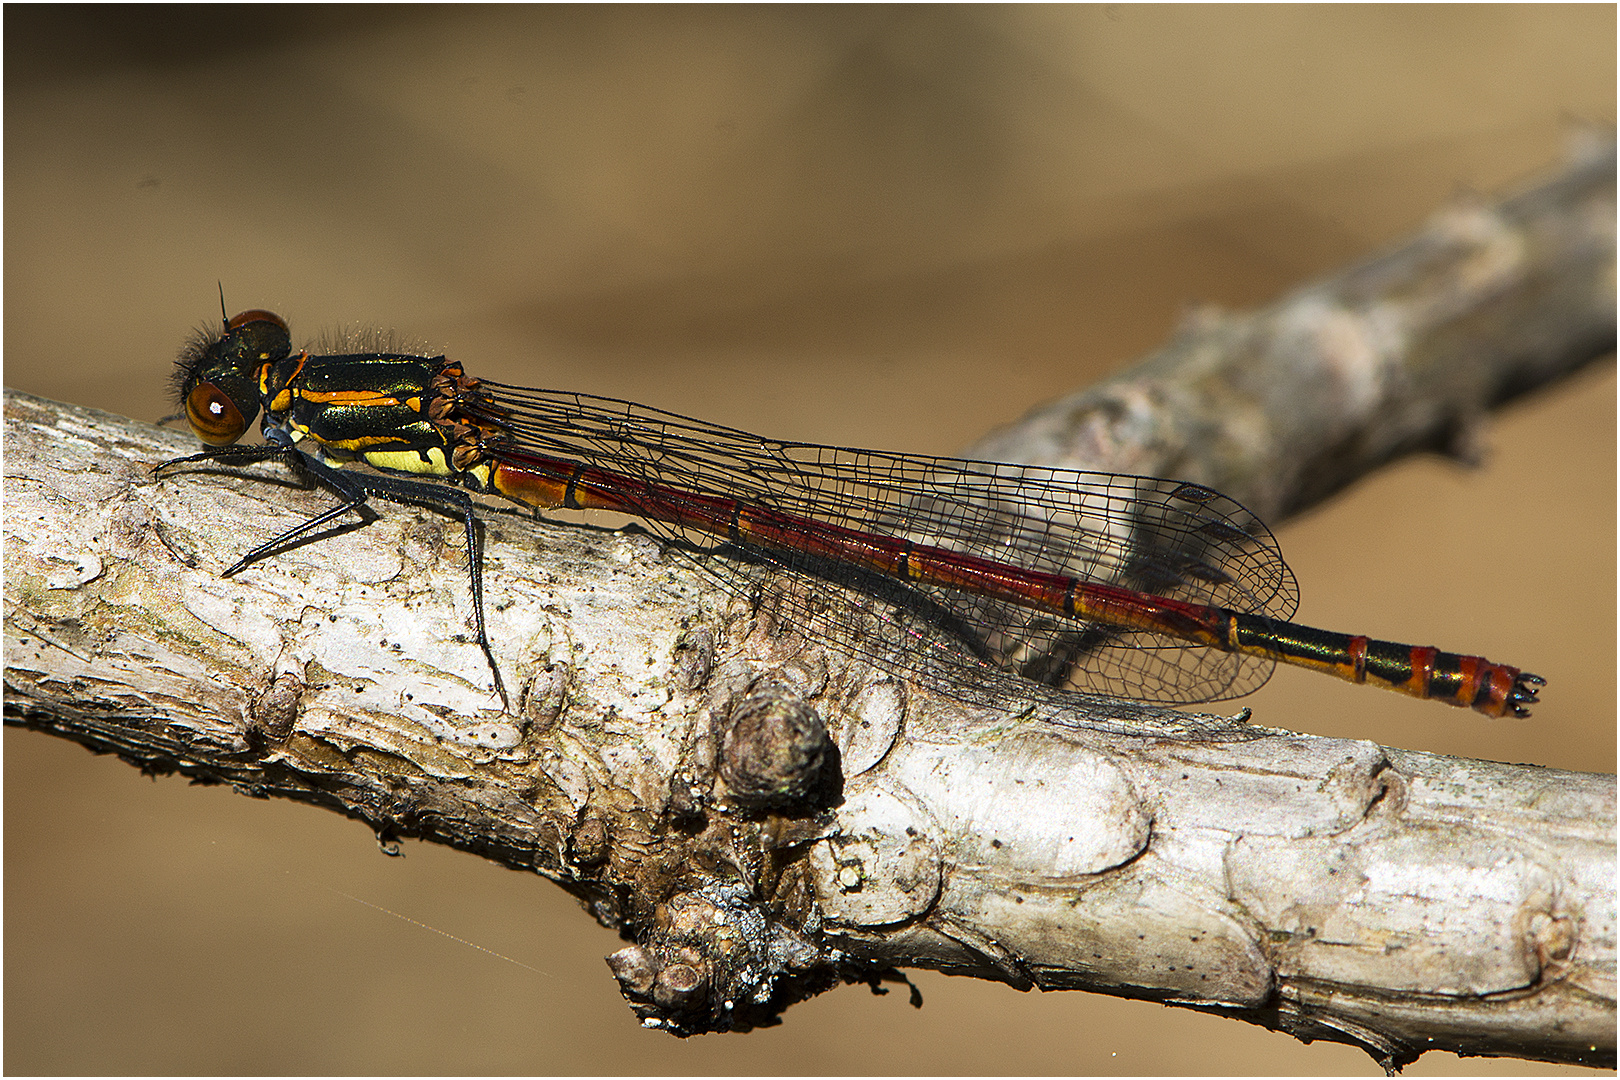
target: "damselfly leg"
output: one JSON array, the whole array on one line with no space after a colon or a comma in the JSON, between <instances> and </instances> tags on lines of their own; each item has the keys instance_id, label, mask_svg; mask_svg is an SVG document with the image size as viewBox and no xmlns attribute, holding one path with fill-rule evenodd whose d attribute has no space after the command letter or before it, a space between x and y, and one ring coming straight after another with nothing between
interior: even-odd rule
<instances>
[{"instance_id":1,"label":"damselfly leg","mask_svg":"<svg viewBox=\"0 0 1620 1080\"><path fill-rule=\"evenodd\" d=\"M258 446L229 445L212 447L201 453L175 459L158 466L158 472L182 465L207 462L241 466L267 460L281 460L294 473L334 493L342 502L250 550L221 574L227 578L259 561L304 540L352 510L367 522L376 519L368 501L372 497L446 514L462 522L478 643L486 658L503 709L509 709L509 699L485 626L482 583L482 535L474 501L465 491L452 487L404 478L335 469L284 442L274 441Z\"/></svg>"}]
</instances>

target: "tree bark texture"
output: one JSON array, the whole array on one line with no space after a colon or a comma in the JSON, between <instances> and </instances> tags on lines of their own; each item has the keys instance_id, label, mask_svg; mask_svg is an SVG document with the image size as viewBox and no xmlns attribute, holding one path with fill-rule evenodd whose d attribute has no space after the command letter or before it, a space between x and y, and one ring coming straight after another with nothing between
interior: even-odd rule
<instances>
[{"instance_id":1,"label":"tree bark texture","mask_svg":"<svg viewBox=\"0 0 1620 1080\"><path fill-rule=\"evenodd\" d=\"M1191 311L1180 334L1157 352L1110 379L1043 406L971 447L967 456L1051 466L1181 478L1206 485L1233 497L1267 521L1278 522L1402 454L1433 449L1472 460L1478 455L1479 431L1490 408L1613 349L1615 337L1615 161L1612 135L1580 135L1568 169L1554 180L1497 202L1471 196L1437 213L1421 231L1379 256L1295 291L1267 308L1238 314L1207 308Z\"/></svg>"},{"instance_id":2,"label":"tree bark texture","mask_svg":"<svg viewBox=\"0 0 1620 1080\"><path fill-rule=\"evenodd\" d=\"M1299 1035L1360 1044L1392 1068L1433 1049L1613 1066L1615 1041L1614 778L1456 759L1073 695L973 706L885 666L780 618L769 597L797 584L761 573L753 595L722 588L695 554L636 531L541 523L496 507L486 514L486 606L514 707L502 711L475 643L455 521L387 506L372 526L282 552L227 580L218 576L246 547L329 506L328 497L289 485L183 473L154 480L152 465L195 449L189 437L12 393L5 412L6 717L157 769L326 806L370 823L381 835L430 838L554 878L631 942L608 961L642 1023L682 1034L771 1023L789 1003L842 980L882 981L905 967L931 967L1027 987L1090 989L1213 1010ZM1614 347L1614 163L1612 142L1548 186L1499 204L1448 210L1410 244L1249 316L1197 317L1184 336L1146 364L1032 420L982 453L1079 467L1167 473L1214 485L1271 514L1300 507L1401 451L1457 443L1490 405Z\"/></svg>"}]
</instances>

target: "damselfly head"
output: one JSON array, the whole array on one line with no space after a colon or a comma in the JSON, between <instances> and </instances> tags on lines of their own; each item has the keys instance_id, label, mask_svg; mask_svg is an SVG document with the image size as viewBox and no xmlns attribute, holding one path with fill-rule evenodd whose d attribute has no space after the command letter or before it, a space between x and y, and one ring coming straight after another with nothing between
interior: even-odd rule
<instances>
[{"instance_id":1,"label":"damselfly head","mask_svg":"<svg viewBox=\"0 0 1620 1080\"><path fill-rule=\"evenodd\" d=\"M292 349L287 324L274 313L257 309L244 312L226 321L221 331L201 330L181 351L174 379L175 392L182 410L198 439L210 445L227 445L240 439L259 412L259 371L265 366L287 357Z\"/></svg>"}]
</instances>

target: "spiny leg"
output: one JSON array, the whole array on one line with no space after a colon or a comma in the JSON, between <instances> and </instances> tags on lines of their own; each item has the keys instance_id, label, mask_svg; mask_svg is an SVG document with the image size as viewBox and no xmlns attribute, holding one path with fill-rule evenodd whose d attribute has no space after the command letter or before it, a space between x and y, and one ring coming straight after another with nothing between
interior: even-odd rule
<instances>
[{"instance_id":1,"label":"spiny leg","mask_svg":"<svg viewBox=\"0 0 1620 1080\"><path fill-rule=\"evenodd\" d=\"M451 514L463 521L478 643L485 656L504 710L511 706L486 630L482 586L482 553L474 502L464 491L411 480L342 472L310 457L292 445L274 442L255 446L227 445L162 463L155 472L183 464L214 462L239 466L272 459L283 460L295 474L320 484L344 501L251 550L221 574L226 578L277 551L289 542L323 526L352 510L366 518L365 525L376 519L368 504L368 495Z\"/></svg>"},{"instance_id":2,"label":"spiny leg","mask_svg":"<svg viewBox=\"0 0 1620 1080\"><path fill-rule=\"evenodd\" d=\"M214 447L202 452L169 460L154 466L153 473L160 473L175 466L207 462L215 462L236 466L241 466L272 459L279 459L286 463L293 472L303 474L303 454L294 447L281 443L267 443L256 445L230 445Z\"/></svg>"},{"instance_id":3,"label":"spiny leg","mask_svg":"<svg viewBox=\"0 0 1620 1080\"><path fill-rule=\"evenodd\" d=\"M413 505L460 517L463 525L478 643L490 667L496 691L506 710L511 706L486 630L482 585L482 547L475 504L467 493L457 488L392 477L341 472L313 459L305 458L301 465L314 477L344 499L345 503L305 523L272 543L277 543L331 520L348 509L366 510L367 495L406 505Z\"/></svg>"},{"instance_id":4,"label":"spiny leg","mask_svg":"<svg viewBox=\"0 0 1620 1080\"><path fill-rule=\"evenodd\" d=\"M230 577L256 562L283 549L296 539L318 529L353 509L362 516L364 525L376 520L376 513L369 508L363 492L352 495L338 490L333 491L344 498L344 502L259 545L248 552L222 573L221 577Z\"/></svg>"},{"instance_id":5,"label":"spiny leg","mask_svg":"<svg viewBox=\"0 0 1620 1080\"><path fill-rule=\"evenodd\" d=\"M307 457L295 447L281 442L250 446L232 445L212 448L203 452L165 462L156 467L157 472L179 465L207 462L238 466L274 459L282 460L298 478L306 483L318 482L342 498L344 502L255 547L224 571L221 576L228 578L288 545L292 541L336 519L352 509L371 516L366 523L376 518L366 505L365 493L333 470L323 467L318 474Z\"/></svg>"}]
</instances>

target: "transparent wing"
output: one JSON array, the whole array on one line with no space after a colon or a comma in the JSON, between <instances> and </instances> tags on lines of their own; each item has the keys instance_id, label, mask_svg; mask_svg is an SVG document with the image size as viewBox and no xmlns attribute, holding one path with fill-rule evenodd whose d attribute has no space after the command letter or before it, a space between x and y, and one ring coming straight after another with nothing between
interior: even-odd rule
<instances>
[{"instance_id":1,"label":"transparent wing","mask_svg":"<svg viewBox=\"0 0 1620 1080\"><path fill-rule=\"evenodd\" d=\"M1237 502L1202 487L1171 480L780 442L627 402L574 393L545 391L484 382L492 406L483 417L509 432L513 448L583 462L655 486L770 508L808 523L904 540L1005 565L1016 571L1065 575L1142 594L1288 620L1297 606L1297 586L1269 530ZM1271 663L1187 643L1149 630L1124 630L937 584L887 580L831 556L760 547L748 549L758 560L803 578L807 584L780 595L783 613L859 652L860 621L875 617L904 625L916 649L968 679L989 668L1051 686L1162 703L1191 703L1240 696L1257 688L1270 674ZM653 520L648 524L665 535L701 547L714 545L716 536ZM753 590L757 582L711 558L704 564L732 588ZM814 590L814 581L843 587Z\"/></svg>"}]
</instances>

